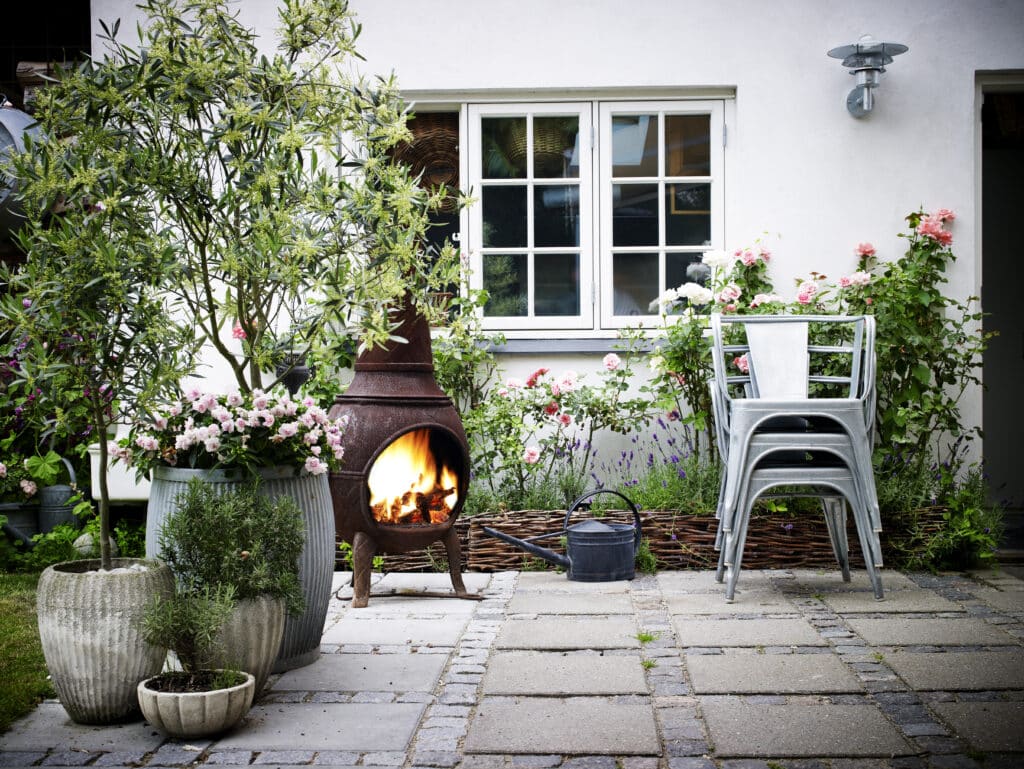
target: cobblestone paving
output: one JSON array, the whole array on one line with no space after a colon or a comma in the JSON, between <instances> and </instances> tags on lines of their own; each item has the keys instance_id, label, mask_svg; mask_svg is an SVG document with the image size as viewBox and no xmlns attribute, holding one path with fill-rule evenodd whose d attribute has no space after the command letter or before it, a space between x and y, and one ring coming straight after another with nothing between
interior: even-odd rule
<instances>
[{"instance_id":1,"label":"cobblestone paving","mask_svg":"<svg viewBox=\"0 0 1024 769\"><path fill-rule=\"evenodd\" d=\"M353 610L343 600L332 601L318 663L274 678L241 728L221 738L187 743L166 739L143 722L107 728L71 725L57 703L47 702L0 737L0 768L47 766L141 767L234 766L507 769L1017 769L1024 766L1024 581L1005 573L886 575L887 600L875 602L861 573L844 585L835 571L744 572L736 602L729 605L709 572L672 572L615 583L570 583L563 575L530 572L468 575L470 587L484 594L479 603L419 597L372 598L369 609ZM387 575L378 587L443 591L446 575Z\"/></svg>"}]
</instances>

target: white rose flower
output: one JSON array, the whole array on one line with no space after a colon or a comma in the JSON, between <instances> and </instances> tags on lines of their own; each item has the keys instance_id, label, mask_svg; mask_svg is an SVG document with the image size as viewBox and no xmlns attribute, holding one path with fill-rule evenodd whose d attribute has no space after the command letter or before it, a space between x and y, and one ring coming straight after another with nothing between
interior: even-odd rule
<instances>
[{"instance_id":1,"label":"white rose flower","mask_svg":"<svg viewBox=\"0 0 1024 769\"><path fill-rule=\"evenodd\" d=\"M713 250L704 253L702 257L702 263L714 268L730 269L737 260L735 254L722 250Z\"/></svg>"}]
</instances>

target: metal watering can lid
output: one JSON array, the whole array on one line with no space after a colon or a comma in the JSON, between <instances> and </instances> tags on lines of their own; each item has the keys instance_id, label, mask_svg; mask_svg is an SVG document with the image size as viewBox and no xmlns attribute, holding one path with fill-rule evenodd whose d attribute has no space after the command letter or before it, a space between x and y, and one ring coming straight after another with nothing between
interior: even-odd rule
<instances>
[{"instance_id":1,"label":"metal watering can lid","mask_svg":"<svg viewBox=\"0 0 1024 769\"><path fill-rule=\"evenodd\" d=\"M587 520L568 527L567 530L570 531L584 533L615 533L616 530L611 526L602 522L595 520Z\"/></svg>"}]
</instances>

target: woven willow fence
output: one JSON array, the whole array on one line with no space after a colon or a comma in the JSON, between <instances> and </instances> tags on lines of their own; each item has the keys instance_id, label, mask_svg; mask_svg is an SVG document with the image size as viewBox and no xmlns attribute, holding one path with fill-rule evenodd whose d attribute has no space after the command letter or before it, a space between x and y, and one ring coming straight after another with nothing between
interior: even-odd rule
<instances>
[{"instance_id":1,"label":"woven willow fence","mask_svg":"<svg viewBox=\"0 0 1024 769\"><path fill-rule=\"evenodd\" d=\"M458 519L454 526L460 537L464 570L484 572L546 568L555 568L537 557L484 533L484 525L521 539L561 531L564 522L565 512L529 510L482 514ZM829 567L835 564L823 515L756 515L751 519L742 564L747 568L790 568ZM641 512L642 533L661 570L714 568L718 559L714 544L717 523L713 515L702 516L665 511ZM887 566L896 566L922 539L940 530L943 524L943 508L927 508L896 517L883 517L882 545ZM399 555L384 555L383 571L448 571L443 545L437 543L425 549ZM863 567L859 544L851 515L848 531L852 567ZM632 515L626 510L590 514L606 521L633 522ZM537 543L557 552L565 552L555 535ZM348 565L339 560L338 569L347 569Z\"/></svg>"}]
</instances>

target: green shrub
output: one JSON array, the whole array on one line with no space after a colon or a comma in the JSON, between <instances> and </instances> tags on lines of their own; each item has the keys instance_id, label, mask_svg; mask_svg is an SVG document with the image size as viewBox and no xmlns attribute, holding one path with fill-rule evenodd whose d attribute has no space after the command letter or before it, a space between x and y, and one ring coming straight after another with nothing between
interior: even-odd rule
<instances>
[{"instance_id":1,"label":"green shrub","mask_svg":"<svg viewBox=\"0 0 1024 769\"><path fill-rule=\"evenodd\" d=\"M289 612L295 615L303 610L303 597L298 575L298 561L304 542L302 513L290 497L281 497L272 500L260 494L255 485L219 493L213 485L195 478L176 500L177 508L165 520L160 533L159 545L161 557L170 567L181 584L196 591L230 584L237 599L246 599L266 595L285 600Z\"/></svg>"}]
</instances>

